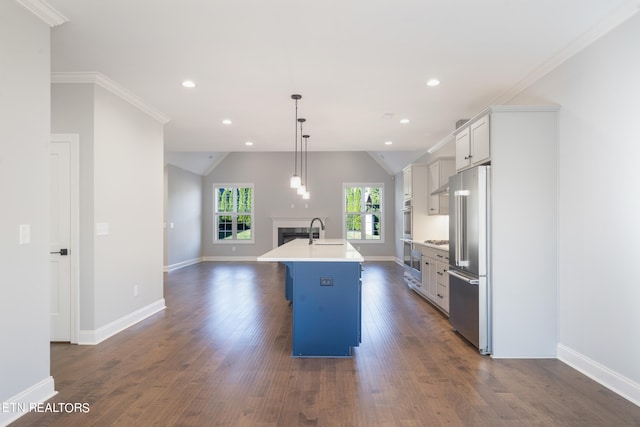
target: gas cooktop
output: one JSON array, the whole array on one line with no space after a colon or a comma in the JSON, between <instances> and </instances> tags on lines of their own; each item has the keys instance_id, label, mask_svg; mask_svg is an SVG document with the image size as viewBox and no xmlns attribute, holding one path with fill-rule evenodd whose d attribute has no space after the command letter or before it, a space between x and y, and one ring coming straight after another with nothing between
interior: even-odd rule
<instances>
[{"instance_id":1,"label":"gas cooktop","mask_svg":"<svg viewBox=\"0 0 640 427\"><path fill-rule=\"evenodd\" d=\"M426 240L425 243L439 246L440 245L448 245L450 241L446 240Z\"/></svg>"}]
</instances>

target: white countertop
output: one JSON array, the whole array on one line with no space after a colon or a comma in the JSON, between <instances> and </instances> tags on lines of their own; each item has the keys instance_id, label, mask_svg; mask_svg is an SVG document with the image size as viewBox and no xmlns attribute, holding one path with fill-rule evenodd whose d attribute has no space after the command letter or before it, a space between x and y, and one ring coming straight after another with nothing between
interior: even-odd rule
<instances>
[{"instance_id":1,"label":"white countertop","mask_svg":"<svg viewBox=\"0 0 640 427\"><path fill-rule=\"evenodd\" d=\"M449 250L449 246L448 244L442 245L436 245L419 241L411 241L412 243L423 246L431 248L437 249L448 252Z\"/></svg>"},{"instance_id":2,"label":"white countertop","mask_svg":"<svg viewBox=\"0 0 640 427\"><path fill-rule=\"evenodd\" d=\"M345 240L341 239L315 239L313 244L309 246L308 239L295 239L264 254L256 259L259 261L275 261L280 262L284 261L295 262L363 262L364 259L359 252L355 250L351 244Z\"/></svg>"}]
</instances>

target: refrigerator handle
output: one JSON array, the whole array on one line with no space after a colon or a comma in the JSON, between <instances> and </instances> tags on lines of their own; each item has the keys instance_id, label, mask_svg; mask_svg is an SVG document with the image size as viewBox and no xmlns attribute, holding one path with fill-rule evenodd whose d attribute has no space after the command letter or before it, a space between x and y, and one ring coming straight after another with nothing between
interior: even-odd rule
<instances>
[{"instance_id":1,"label":"refrigerator handle","mask_svg":"<svg viewBox=\"0 0 640 427\"><path fill-rule=\"evenodd\" d=\"M451 270L447 270L448 274L458 279L465 281L465 282L474 285L478 285L480 280L476 279L471 279L461 275Z\"/></svg>"},{"instance_id":2,"label":"refrigerator handle","mask_svg":"<svg viewBox=\"0 0 640 427\"><path fill-rule=\"evenodd\" d=\"M462 267L469 266L469 261L467 255L466 217L467 213L466 211L467 199L470 193L469 190L458 190L454 192L455 208L455 222L454 226L455 232L455 265Z\"/></svg>"}]
</instances>

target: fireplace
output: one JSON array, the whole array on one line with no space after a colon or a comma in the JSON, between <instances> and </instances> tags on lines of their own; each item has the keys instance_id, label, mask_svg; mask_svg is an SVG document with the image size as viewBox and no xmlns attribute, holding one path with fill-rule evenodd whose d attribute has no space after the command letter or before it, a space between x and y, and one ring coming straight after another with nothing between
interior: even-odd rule
<instances>
[{"instance_id":1,"label":"fireplace","mask_svg":"<svg viewBox=\"0 0 640 427\"><path fill-rule=\"evenodd\" d=\"M307 218L303 217L292 218L288 217L272 217L273 225L273 249L292 240L299 238L309 238L309 227L312 217ZM325 235L325 231L320 228L314 226L313 231L313 237L316 239L320 238L321 240ZM322 217L323 222L326 224L326 218Z\"/></svg>"},{"instance_id":2,"label":"fireplace","mask_svg":"<svg viewBox=\"0 0 640 427\"><path fill-rule=\"evenodd\" d=\"M303 228L301 227L278 227L278 247L292 240L299 238L305 238L305 239L309 237L309 231L308 227ZM320 235L320 227L313 227L313 238L318 239Z\"/></svg>"}]
</instances>

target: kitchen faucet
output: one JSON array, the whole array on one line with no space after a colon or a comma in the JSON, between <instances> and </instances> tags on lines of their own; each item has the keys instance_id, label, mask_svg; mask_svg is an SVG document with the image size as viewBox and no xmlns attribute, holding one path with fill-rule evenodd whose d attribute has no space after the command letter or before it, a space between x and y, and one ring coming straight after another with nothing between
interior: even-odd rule
<instances>
[{"instance_id":1,"label":"kitchen faucet","mask_svg":"<svg viewBox=\"0 0 640 427\"><path fill-rule=\"evenodd\" d=\"M312 244L313 242L313 225L315 221L315 220L319 220L321 225L321 229L324 230L325 230L325 226L321 218L316 217L312 219L309 228L309 244Z\"/></svg>"}]
</instances>

